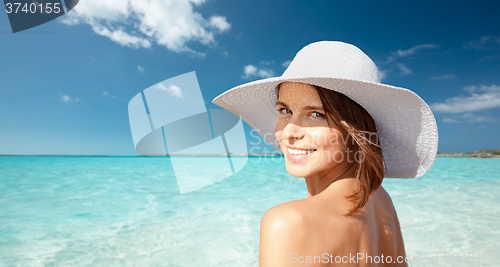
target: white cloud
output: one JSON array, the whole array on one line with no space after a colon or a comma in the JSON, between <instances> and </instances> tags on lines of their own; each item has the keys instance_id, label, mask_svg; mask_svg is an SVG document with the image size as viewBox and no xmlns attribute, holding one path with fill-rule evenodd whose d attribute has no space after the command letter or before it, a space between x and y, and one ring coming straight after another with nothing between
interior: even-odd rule
<instances>
[{"instance_id":1,"label":"white cloud","mask_svg":"<svg viewBox=\"0 0 500 267\"><path fill-rule=\"evenodd\" d=\"M419 51L425 49L432 49L440 47L434 44L419 44L421 45L416 45L408 49L404 50L399 49L391 54L387 59L388 60L384 63L386 71L379 71L381 78L381 80L385 80L387 77L389 72L399 72L400 75L408 75L414 72L408 67L400 62L402 61L401 58L416 54Z\"/></svg>"},{"instance_id":2,"label":"white cloud","mask_svg":"<svg viewBox=\"0 0 500 267\"><path fill-rule=\"evenodd\" d=\"M230 30L231 24L227 22L225 17L216 15L206 19L199 13L194 11L194 8L206 2L206 0L172 0L168 1L156 0L145 1L137 0L88 0L80 1L78 5L62 19L63 23L70 25L83 24L89 24L95 33L107 37L121 45L136 48L148 48L155 43L176 52L187 52L204 57L204 54L193 50L186 44L190 42L198 42L205 45L212 45L216 43L214 37L215 35Z\"/></svg>"},{"instance_id":3,"label":"white cloud","mask_svg":"<svg viewBox=\"0 0 500 267\"><path fill-rule=\"evenodd\" d=\"M473 49L477 51L482 50L487 50L496 49L500 48L500 36L484 36L480 38L469 42L462 48L467 49Z\"/></svg>"},{"instance_id":4,"label":"white cloud","mask_svg":"<svg viewBox=\"0 0 500 267\"><path fill-rule=\"evenodd\" d=\"M138 68L138 70L142 73L144 73L144 68L139 65Z\"/></svg>"},{"instance_id":5,"label":"white cloud","mask_svg":"<svg viewBox=\"0 0 500 267\"><path fill-rule=\"evenodd\" d=\"M442 120L443 122L448 123L456 123L460 122L458 120L447 117L444 117Z\"/></svg>"},{"instance_id":6,"label":"white cloud","mask_svg":"<svg viewBox=\"0 0 500 267\"><path fill-rule=\"evenodd\" d=\"M227 22L225 17L217 16L212 16L210 19L210 24L221 32L222 32L226 31L230 29L231 25Z\"/></svg>"},{"instance_id":7,"label":"white cloud","mask_svg":"<svg viewBox=\"0 0 500 267\"><path fill-rule=\"evenodd\" d=\"M102 93L103 96L108 96L109 94L109 92L105 91L103 92Z\"/></svg>"},{"instance_id":8,"label":"white cloud","mask_svg":"<svg viewBox=\"0 0 500 267\"><path fill-rule=\"evenodd\" d=\"M419 50L424 49L431 49L439 47L438 45L432 44L421 44L423 45L418 45L414 46L409 49L405 50L399 50L394 53L398 55L398 56L402 57L414 54Z\"/></svg>"},{"instance_id":9,"label":"white cloud","mask_svg":"<svg viewBox=\"0 0 500 267\"><path fill-rule=\"evenodd\" d=\"M473 86L467 86L463 87L464 90L470 92L468 93L472 93L477 90L477 86L471 85Z\"/></svg>"},{"instance_id":10,"label":"white cloud","mask_svg":"<svg viewBox=\"0 0 500 267\"><path fill-rule=\"evenodd\" d=\"M274 71L270 69L259 68L254 66L255 65L248 65L244 67L244 75L241 77L247 79L256 77L259 78L266 78L273 77L274 75Z\"/></svg>"},{"instance_id":11,"label":"white cloud","mask_svg":"<svg viewBox=\"0 0 500 267\"><path fill-rule=\"evenodd\" d=\"M64 102L69 102L71 101L71 97L70 96L66 94L62 94L60 100Z\"/></svg>"},{"instance_id":12,"label":"white cloud","mask_svg":"<svg viewBox=\"0 0 500 267\"><path fill-rule=\"evenodd\" d=\"M184 98L182 94L182 92L180 88L180 87L174 85L170 85L168 89L170 90L168 91L172 93L171 94L179 98Z\"/></svg>"},{"instance_id":13,"label":"white cloud","mask_svg":"<svg viewBox=\"0 0 500 267\"><path fill-rule=\"evenodd\" d=\"M387 63L391 62L397 58L400 57L404 57L415 54L418 51L424 49L431 49L439 47L438 45L432 44L422 44L420 45L416 45L406 50L403 50L399 49L395 52L388 58Z\"/></svg>"},{"instance_id":14,"label":"white cloud","mask_svg":"<svg viewBox=\"0 0 500 267\"><path fill-rule=\"evenodd\" d=\"M407 75L412 73L412 70L407 67L403 64L401 63L397 63L397 67L399 68L401 76L402 75Z\"/></svg>"},{"instance_id":15,"label":"white cloud","mask_svg":"<svg viewBox=\"0 0 500 267\"><path fill-rule=\"evenodd\" d=\"M484 62L482 61L495 60L500 59L500 54L496 54L492 55L489 55L482 58L475 62L477 63Z\"/></svg>"},{"instance_id":16,"label":"white cloud","mask_svg":"<svg viewBox=\"0 0 500 267\"><path fill-rule=\"evenodd\" d=\"M102 25L96 24L98 25L91 25L94 32L100 35L105 36L118 43L122 45L127 46L134 48L144 47L145 48L149 48L151 45L150 41L146 40L146 39L135 36L130 35L123 30L125 29L121 27L117 29L111 30L106 27Z\"/></svg>"},{"instance_id":17,"label":"white cloud","mask_svg":"<svg viewBox=\"0 0 500 267\"><path fill-rule=\"evenodd\" d=\"M454 116L453 118L447 117L445 117L441 120L446 123L477 123L498 122L499 120L495 118L488 116L478 116L471 113L467 113L460 116Z\"/></svg>"},{"instance_id":18,"label":"white cloud","mask_svg":"<svg viewBox=\"0 0 500 267\"><path fill-rule=\"evenodd\" d=\"M171 95L180 98L184 98L181 88L175 85L169 85L168 87L163 84L160 84L156 86L157 89L166 91Z\"/></svg>"},{"instance_id":19,"label":"white cloud","mask_svg":"<svg viewBox=\"0 0 500 267\"><path fill-rule=\"evenodd\" d=\"M471 41L464 45L463 49L471 50L475 50L476 52L483 51L483 55L485 51L489 51L490 54L484 56L474 63L480 63L484 61L495 61L500 59L500 36L483 36L483 37Z\"/></svg>"},{"instance_id":20,"label":"white cloud","mask_svg":"<svg viewBox=\"0 0 500 267\"><path fill-rule=\"evenodd\" d=\"M500 107L500 86L494 85L489 86L480 86L482 87L472 86L464 87L464 90L470 93L470 96L459 96L447 99L442 103L435 103L430 105L431 109L436 112L451 113L460 113L469 112Z\"/></svg>"},{"instance_id":21,"label":"white cloud","mask_svg":"<svg viewBox=\"0 0 500 267\"><path fill-rule=\"evenodd\" d=\"M265 65L271 65L275 63L275 61L262 61L258 64Z\"/></svg>"},{"instance_id":22,"label":"white cloud","mask_svg":"<svg viewBox=\"0 0 500 267\"><path fill-rule=\"evenodd\" d=\"M456 77L455 75L451 74L446 74L448 75L437 76L433 76L428 80L441 80L445 81L455 79Z\"/></svg>"},{"instance_id":23,"label":"white cloud","mask_svg":"<svg viewBox=\"0 0 500 267\"><path fill-rule=\"evenodd\" d=\"M59 92L58 94L60 97L60 101L65 102L77 102L80 100L77 98L73 100L69 95Z\"/></svg>"},{"instance_id":24,"label":"white cloud","mask_svg":"<svg viewBox=\"0 0 500 267\"><path fill-rule=\"evenodd\" d=\"M384 81L387 77L387 71L379 70L379 74L380 74L381 81Z\"/></svg>"},{"instance_id":25,"label":"white cloud","mask_svg":"<svg viewBox=\"0 0 500 267\"><path fill-rule=\"evenodd\" d=\"M286 68L289 66L292 61L291 60L287 60L280 65Z\"/></svg>"}]
</instances>

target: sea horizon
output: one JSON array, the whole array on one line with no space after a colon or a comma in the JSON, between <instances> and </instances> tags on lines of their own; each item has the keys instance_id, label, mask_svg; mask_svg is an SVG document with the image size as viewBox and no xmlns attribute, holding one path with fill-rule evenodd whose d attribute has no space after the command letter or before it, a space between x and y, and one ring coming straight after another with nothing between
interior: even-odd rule
<instances>
[{"instance_id":1,"label":"sea horizon","mask_svg":"<svg viewBox=\"0 0 500 267\"><path fill-rule=\"evenodd\" d=\"M0 157L10 157L8 156L17 157L84 157L225 157L229 156L234 157L284 157L284 153L278 152L271 154L234 154L230 152L229 153L215 154L182 154L150 155L83 155L54 154L0 154ZM500 158L500 149L484 149L479 151L459 152L444 152L438 151L436 157L468 157L472 158L479 157L483 156L483 158Z\"/></svg>"}]
</instances>

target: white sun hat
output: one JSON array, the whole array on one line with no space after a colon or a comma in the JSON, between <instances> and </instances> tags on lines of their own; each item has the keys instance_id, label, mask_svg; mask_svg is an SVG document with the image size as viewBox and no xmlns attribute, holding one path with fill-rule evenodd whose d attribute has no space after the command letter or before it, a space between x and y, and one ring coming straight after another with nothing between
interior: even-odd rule
<instances>
[{"instance_id":1,"label":"white sun hat","mask_svg":"<svg viewBox=\"0 0 500 267\"><path fill-rule=\"evenodd\" d=\"M280 145L274 133L274 129L278 114L276 107L276 89L278 85L286 81L299 82L322 87L342 93L356 102L368 111L375 121L382 149L385 165L385 178L414 178L422 176L432 165L436 158L438 143L438 134L436 122L433 113L425 102L416 94L408 89L382 84L379 72L373 61L357 47L346 43L333 41L322 41L307 45L299 51L282 76L264 79L244 84L233 88L217 96L212 102L217 105L230 111L239 116L246 122L276 149L280 150Z\"/></svg>"}]
</instances>

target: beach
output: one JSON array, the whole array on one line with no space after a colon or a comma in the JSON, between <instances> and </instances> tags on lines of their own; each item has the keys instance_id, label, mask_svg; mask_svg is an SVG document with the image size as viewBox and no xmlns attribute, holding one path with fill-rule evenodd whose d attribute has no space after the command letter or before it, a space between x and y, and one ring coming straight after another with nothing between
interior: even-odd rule
<instances>
[{"instance_id":1,"label":"beach","mask_svg":"<svg viewBox=\"0 0 500 267\"><path fill-rule=\"evenodd\" d=\"M288 201L307 197L304 179L290 176L286 171L283 157L249 157L246 166L231 177L205 188L185 194L180 194L169 157L0 157L0 266L258 266L259 232L260 220L265 211L275 205ZM500 158L464 158L438 157L434 165L423 177L415 179L385 179L383 185L392 198L398 214L408 257L416 260L409 266L496 266L485 262L485 256L500 252L500 229L497 221L500 216ZM203 166L204 157L183 157L187 164L204 168L210 173L210 166ZM461 256L455 259L453 253L457 253Z\"/></svg>"}]
</instances>

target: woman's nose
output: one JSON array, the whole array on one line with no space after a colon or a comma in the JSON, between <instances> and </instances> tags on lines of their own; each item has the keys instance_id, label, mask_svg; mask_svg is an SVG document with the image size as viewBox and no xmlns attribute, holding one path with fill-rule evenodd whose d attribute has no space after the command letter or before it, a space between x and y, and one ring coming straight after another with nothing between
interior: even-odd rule
<instances>
[{"instance_id":1,"label":"woman's nose","mask_svg":"<svg viewBox=\"0 0 500 267\"><path fill-rule=\"evenodd\" d=\"M304 136L304 132L302 126L298 125L294 123L288 123L284 128L282 133L282 137L285 139L290 140L299 140L303 138Z\"/></svg>"}]
</instances>

